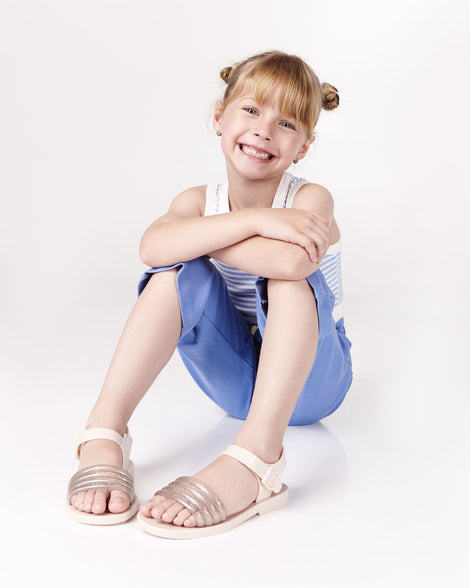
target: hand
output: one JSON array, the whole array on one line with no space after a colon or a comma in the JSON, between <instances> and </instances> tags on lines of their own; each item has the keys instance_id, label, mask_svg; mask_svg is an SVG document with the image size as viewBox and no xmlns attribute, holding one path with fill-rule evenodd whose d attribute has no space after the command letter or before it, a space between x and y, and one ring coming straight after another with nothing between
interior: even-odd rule
<instances>
[{"instance_id":1,"label":"hand","mask_svg":"<svg viewBox=\"0 0 470 588\"><path fill-rule=\"evenodd\" d=\"M330 234L329 221L317 213L299 208L280 209L257 208L257 234L266 238L275 239L295 244L305 249L312 263L320 263L330 244Z\"/></svg>"}]
</instances>

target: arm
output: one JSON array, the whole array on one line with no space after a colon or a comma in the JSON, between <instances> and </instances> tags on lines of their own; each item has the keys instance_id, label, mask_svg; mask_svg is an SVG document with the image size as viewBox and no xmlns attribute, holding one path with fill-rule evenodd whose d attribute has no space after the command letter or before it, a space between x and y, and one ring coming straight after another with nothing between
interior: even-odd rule
<instances>
[{"instance_id":1,"label":"arm","mask_svg":"<svg viewBox=\"0 0 470 588\"><path fill-rule=\"evenodd\" d=\"M318 269L319 264L311 261L304 248L294 244L279 240L255 236L238 243L216 251L209 253L211 257L238 268L252 274L274 279L291 280L303 279Z\"/></svg>"},{"instance_id":2,"label":"arm","mask_svg":"<svg viewBox=\"0 0 470 588\"><path fill-rule=\"evenodd\" d=\"M304 268L298 268L299 263L306 263L311 274L318 267L317 258L326 251L329 236L328 221L316 213L300 207L289 209L250 208L219 215L204 217L205 188L201 186L184 191L174 199L167 214L156 220L143 234L140 249L140 257L145 264L156 267L186 261L206 254L215 257L224 256L227 263L259 275L268 275L270 268L285 279L293 271L303 273ZM309 257L314 265L308 264Z\"/></svg>"},{"instance_id":3,"label":"arm","mask_svg":"<svg viewBox=\"0 0 470 588\"><path fill-rule=\"evenodd\" d=\"M281 233L280 226L274 229L264 228L265 234L271 238L256 236L244 241L210 253L210 256L251 273L269 278L297 280L306 277L317 270L322 258L329 246L329 226L333 219L334 202L330 192L321 186L313 184L308 184L300 189L294 200L293 209L299 211L306 211L311 214L302 216L302 220L310 223L309 232L305 231L304 239L291 239L287 231L291 225L284 223L284 233ZM289 210L277 210L278 213L285 213ZM278 239L272 236L278 231Z\"/></svg>"},{"instance_id":4,"label":"arm","mask_svg":"<svg viewBox=\"0 0 470 588\"><path fill-rule=\"evenodd\" d=\"M250 219L249 210L242 210L225 214L204 217L205 193L205 186L200 186L185 191L178 195L173 201L167 213L152 223L145 232L142 238L140 246L140 256L142 261L149 266L159 267L189 260L207 254L210 250L223 248L248 238L255 234L255 228Z\"/></svg>"}]
</instances>

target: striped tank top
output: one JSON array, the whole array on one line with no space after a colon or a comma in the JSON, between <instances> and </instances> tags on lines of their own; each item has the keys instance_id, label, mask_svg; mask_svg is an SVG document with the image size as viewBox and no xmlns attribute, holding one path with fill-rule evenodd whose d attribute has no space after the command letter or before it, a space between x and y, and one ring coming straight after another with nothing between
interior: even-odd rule
<instances>
[{"instance_id":1,"label":"striped tank top","mask_svg":"<svg viewBox=\"0 0 470 588\"><path fill-rule=\"evenodd\" d=\"M230 297L234 305L245 317L251 323L256 323L256 292L255 283L259 277L211 258L212 262L225 280ZM337 321L343 316L342 307L343 298L341 260L341 240L330 246L322 260L319 269L322 273L335 298L333 317ZM309 181L285 172L279 185L272 204L272 208L291 208L296 192ZM229 213L228 182L221 184L211 184L207 185L206 197L205 216Z\"/></svg>"}]
</instances>

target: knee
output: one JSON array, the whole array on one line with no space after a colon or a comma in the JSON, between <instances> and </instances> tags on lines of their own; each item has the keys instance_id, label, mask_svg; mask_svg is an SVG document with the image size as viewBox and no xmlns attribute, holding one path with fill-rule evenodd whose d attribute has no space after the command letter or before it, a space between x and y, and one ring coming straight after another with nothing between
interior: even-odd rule
<instances>
[{"instance_id":1,"label":"knee","mask_svg":"<svg viewBox=\"0 0 470 588\"><path fill-rule=\"evenodd\" d=\"M172 285L176 286L178 271L177 267L170 269L155 273L151 275L146 286L147 290L148 289L156 288L163 284Z\"/></svg>"},{"instance_id":2,"label":"knee","mask_svg":"<svg viewBox=\"0 0 470 588\"><path fill-rule=\"evenodd\" d=\"M189 261L176 264L172 266L148 269L142 276L138 286L138 294L140 295L144 289L151 283L171 282L178 283L190 281L196 282L207 281L211 274L215 270L209 260L204 258L197 258Z\"/></svg>"},{"instance_id":3,"label":"knee","mask_svg":"<svg viewBox=\"0 0 470 588\"><path fill-rule=\"evenodd\" d=\"M157 284L170 283L176 284L177 272L178 274L177 268L171 268L167 270L163 269L159 271L148 271L142 276L138 285L138 295L140 296L145 289L146 291L146 295L157 287Z\"/></svg>"},{"instance_id":4,"label":"knee","mask_svg":"<svg viewBox=\"0 0 470 588\"><path fill-rule=\"evenodd\" d=\"M160 271L154 273L150 276L149 283L161 280L175 281L178 274L179 268L174 268Z\"/></svg>"}]
</instances>

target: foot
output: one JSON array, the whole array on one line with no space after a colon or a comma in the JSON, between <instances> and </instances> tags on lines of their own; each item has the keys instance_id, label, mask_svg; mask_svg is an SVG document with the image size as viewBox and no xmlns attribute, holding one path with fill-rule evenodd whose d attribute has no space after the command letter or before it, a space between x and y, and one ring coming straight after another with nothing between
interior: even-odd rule
<instances>
[{"instance_id":1,"label":"foot","mask_svg":"<svg viewBox=\"0 0 470 588\"><path fill-rule=\"evenodd\" d=\"M90 513L98 515L106 512L115 513L121 513L128 509L130 505L129 499L126 493L116 490L101 489L79 492L71 497L71 503L73 507L82 512ZM112 441L99 439L86 442L82 447L79 470L90 466L99 465L110 465L122 467L122 453L120 447Z\"/></svg>"},{"instance_id":2,"label":"foot","mask_svg":"<svg viewBox=\"0 0 470 588\"><path fill-rule=\"evenodd\" d=\"M243 510L255 501L258 490L258 483L256 477L249 469L232 457L227 455L222 455L213 462L194 476L196 478L207 484L218 496L224 504L228 517ZM151 500L141 505L140 510L144 516L179 526L190 527L197 526L196 519L189 511L176 501L162 496L154 496ZM273 459L270 463L274 463L278 459Z\"/></svg>"}]
</instances>

